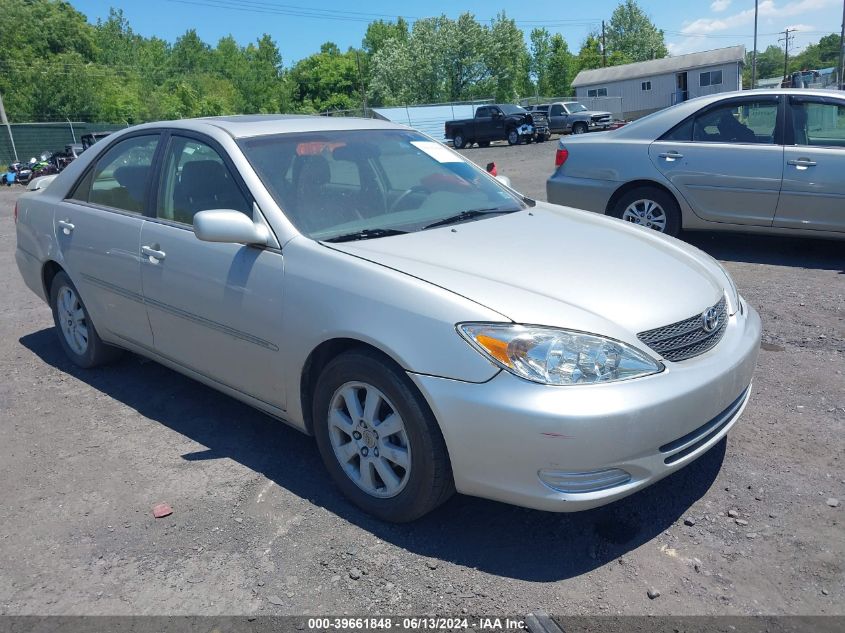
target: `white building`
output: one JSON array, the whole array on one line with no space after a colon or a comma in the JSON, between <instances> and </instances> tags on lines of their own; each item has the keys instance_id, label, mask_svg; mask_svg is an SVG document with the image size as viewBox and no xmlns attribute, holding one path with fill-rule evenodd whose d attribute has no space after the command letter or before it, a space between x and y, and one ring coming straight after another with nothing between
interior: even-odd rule
<instances>
[{"instance_id":1,"label":"white building","mask_svg":"<svg viewBox=\"0 0 845 633\"><path fill-rule=\"evenodd\" d=\"M621 108L625 118L635 118L691 98L715 93L739 90L742 85L741 76L745 55L745 47L740 45L725 48L591 70L581 70L572 83L578 99L589 104L591 99L614 98L621 99Z\"/></svg>"}]
</instances>

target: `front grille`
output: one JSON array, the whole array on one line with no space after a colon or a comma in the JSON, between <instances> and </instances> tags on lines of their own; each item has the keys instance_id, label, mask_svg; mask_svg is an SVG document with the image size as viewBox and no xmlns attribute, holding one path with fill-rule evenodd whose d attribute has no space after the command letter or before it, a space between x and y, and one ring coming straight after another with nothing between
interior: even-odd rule
<instances>
[{"instance_id":1,"label":"front grille","mask_svg":"<svg viewBox=\"0 0 845 633\"><path fill-rule=\"evenodd\" d=\"M679 322L662 327L642 332L637 335L640 340L665 359L671 361L680 361L695 357L707 351L716 345L724 334L728 319L726 301L724 297L712 307L716 312L718 321L716 327L710 332L706 331L704 327L703 314L699 314Z\"/></svg>"}]
</instances>

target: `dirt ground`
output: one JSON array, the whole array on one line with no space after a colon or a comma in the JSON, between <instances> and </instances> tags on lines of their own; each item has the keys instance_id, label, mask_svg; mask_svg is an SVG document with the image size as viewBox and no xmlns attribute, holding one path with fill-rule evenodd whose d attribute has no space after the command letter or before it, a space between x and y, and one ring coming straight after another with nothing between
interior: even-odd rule
<instances>
[{"instance_id":1,"label":"dirt ground","mask_svg":"<svg viewBox=\"0 0 845 633\"><path fill-rule=\"evenodd\" d=\"M15 268L12 208L20 187L0 191L0 372L0 614L522 614L537 609L556 614L845 614L845 242L704 234L685 237L727 265L745 298L763 315L764 341L749 406L728 438L692 465L644 491L605 508L577 514L550 514L459 496L416 524L384 525L353 508L332 486L311 439L227 397L152 362L131 355L112 367L90 371L78 370L65 359L55 338L48 307L26 289ZM556 143L465 150L465 154L482 165L493 159L524 193L544 199ZM150 510L159 501L173 505L173 515L156 521Z\"/></svg>"}]
</instances>

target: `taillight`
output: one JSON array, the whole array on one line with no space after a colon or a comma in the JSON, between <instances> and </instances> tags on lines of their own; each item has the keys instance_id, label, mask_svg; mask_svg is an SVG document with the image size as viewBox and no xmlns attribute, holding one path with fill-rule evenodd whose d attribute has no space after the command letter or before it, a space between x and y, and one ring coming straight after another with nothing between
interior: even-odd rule
<instances>
[{"instance_id":1,"label":"taillight","mask_svg":"<svg viewBox=\"0 0 845 633\"><path fill-rule=\"evenodd\" d=\"M561 148L557 150L555 158L555 167L558 168L562 166L565 163L569 156L569 151L565 148Z\"/></svg>"}]
</instances>

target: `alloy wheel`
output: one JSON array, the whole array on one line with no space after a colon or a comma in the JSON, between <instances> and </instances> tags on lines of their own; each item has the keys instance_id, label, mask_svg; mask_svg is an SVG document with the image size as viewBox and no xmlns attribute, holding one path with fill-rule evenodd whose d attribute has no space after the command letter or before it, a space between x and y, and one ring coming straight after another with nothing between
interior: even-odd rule
<instances>
[{"instance_id":1,"label":"alloy wheel","mask_svg":"<svg viewBox=\"0 0 845 633\"><path fill-rule=\"evenodd\" d=\"M58 318L64 338L72 351L80 356L85 354L88 348L89 336L88 327L84 309L74 289L64 285L59 291L57 305Z\"/></svg>"},{"instance_id":2,"label":"alloy wheel","mask_svg":"<svg viewBox=\"0 0 845 633\"><path fill-rule=\"evenodd\" d=\"M667 220L667 216L662 206L653 200L645 199L641 199L631 203L625 210L622 215L622 219L626 221L662 232L666 232Z\"/></svg>"},{"instance_id":3,"label":"alloy wheel","mask_svg":"<svg viewBox=\"0 0 845 633\"><path fill-rule=\"evenodd\" d=\"M405 487L409 479L411 467L411 448L403 419L396 408L381 391L369 384L361 382L350 382L342 385L333 394L328 414L329 438L336 458L347 476L362 490L373 497L388 498L398 495Z\"/></svg>"}]
</instances>

